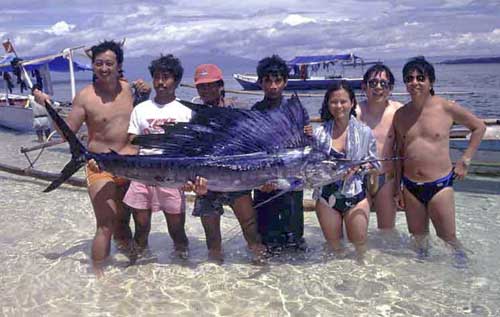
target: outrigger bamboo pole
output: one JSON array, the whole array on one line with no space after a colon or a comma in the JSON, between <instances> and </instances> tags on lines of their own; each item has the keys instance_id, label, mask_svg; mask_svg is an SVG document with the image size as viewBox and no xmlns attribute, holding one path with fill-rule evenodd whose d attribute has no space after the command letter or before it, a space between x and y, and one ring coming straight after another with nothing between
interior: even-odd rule
<instances>
[{"instance_id":1,"label":"outrigger bamboo pole","mask_svg":"<svg viewBox=\"0 0 500 317\"><path fill-rule=\"evenodd\" d=\"M30 147L21 147L20 152L24 154L29 152L50 147L61 144L66 142L65 140L61 139L57 140L54 140Z\"/></svg>"},{"instance_id":2,"label":"outrigger bamboo pole","mask_svg":"<svg viewBox=\"0 0 500 317\"><path fill-rule=\"evenodd\" d=\"M13 174L21 176L33 177L39 179L47 181L52 181L58 178L61 175L58 173L54 173L46 172L38 170L31 168L21 168L1 163L0 164L0 171L2 171ZM71 177L65 182L71 185L79 187L86 187L86 181L83 179L75 177Z\"/></svg>"}]
</instances>

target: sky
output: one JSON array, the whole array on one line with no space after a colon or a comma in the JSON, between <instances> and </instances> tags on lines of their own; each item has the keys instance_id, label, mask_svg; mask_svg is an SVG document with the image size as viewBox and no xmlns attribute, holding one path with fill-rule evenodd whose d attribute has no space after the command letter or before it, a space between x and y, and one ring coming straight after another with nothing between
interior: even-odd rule
<instances>
[{"instance_id":1,"label":"sky","mask_svg":"<svg viewBox=\"0 0 500 317\"><path fill-rule=\"evenodd\" d=\"M276 53L288 60L297 55L314 55L352 53L370 59L404 58L417 55L434 56L500 56L500 1L437 0L387 1L347 0L252 0L236 1L212 0L118 1L88 0L54 1L0 0L0 41L10 38L19 54L26 55L43 54L81 45L90 46L104 39L125 40L125 56L137 57L171 52L175 55L202 54L231 55L255 60Z\"/></svg>"}]
</instances>

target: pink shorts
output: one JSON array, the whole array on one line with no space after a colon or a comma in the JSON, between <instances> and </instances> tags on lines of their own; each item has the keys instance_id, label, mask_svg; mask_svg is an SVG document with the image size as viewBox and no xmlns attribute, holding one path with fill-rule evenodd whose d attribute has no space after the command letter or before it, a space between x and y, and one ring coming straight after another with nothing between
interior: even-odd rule
<instances>
[{"instance_id":1,"label":"pink shorts","mask_svg":"<svg viewBox=\"0 0 500 317\"><path fill-rule=\"evenodd\" d=\"M163 211L170 214L179 214L185 212L185 197L183 192L176 188L171 188L145 185L136 181L132 181L123 200L125 204L135 209L150 209L154 212L159 211Z\"/></svg>"}]
</instances>

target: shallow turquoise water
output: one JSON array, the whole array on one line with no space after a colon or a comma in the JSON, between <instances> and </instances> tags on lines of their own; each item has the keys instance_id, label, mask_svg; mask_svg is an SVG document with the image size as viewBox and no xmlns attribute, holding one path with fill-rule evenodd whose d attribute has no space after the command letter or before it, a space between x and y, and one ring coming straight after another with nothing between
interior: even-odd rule
<instances>
[{"instance_id":1,"label":"shallow turquoise water","mask_svg":"<svg viewBox=\"0 0 500 317\"><path fill-rule=\"evenodd\" d=\"M217 316L221 315L270 316L430 316L500 316L500 247L498 243L500 198L499 179L474 177L456 186L457 225L459 238L471 253L467 268L456 268L451 252L434 235L429 258L419 259L412 248L403 213L398 213L396 233L383 235L376 228L374 215L370 218L369 247L364 266L357 263L351 248L345 257L337 258L323 251L323 238L314 213L306 213L306 237L310 250L305 253L286 253L264 266L251 265L235 218L229 210L223 218L223 235L226 260L222 266L206 262L206 250L203 231L198 219L187 216L187 230L192 253L186 262L171 257L172 247L162 215L154 215L150 244L150 254L131 267L128 259L113 248L111 261L103 279L97 280L90 269L89 258L90 243L95 230L94 217L86 191L67 185L47 195L41 192L47 183L0 172L0 215L0 314L5 316L74 315L98 316L137 315L158 315ZM34 145L35 135L22 135L0 129L2 148L0 161L22 167L27 165L18 147ZM42 170L58 171L68 159L66 146L62 145L45 151L36 166Z\"/></svg>"}]
</instances>

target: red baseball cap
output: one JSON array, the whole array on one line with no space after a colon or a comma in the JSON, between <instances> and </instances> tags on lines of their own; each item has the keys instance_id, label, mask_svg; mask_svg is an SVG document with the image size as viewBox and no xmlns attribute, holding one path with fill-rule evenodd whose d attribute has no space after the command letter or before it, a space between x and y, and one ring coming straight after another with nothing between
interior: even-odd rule
<instances>
[{"instance_id":1,"label":"red baseball cap","mask_svg":"<svg viewBox=\"0 0 500 317\"><path fill-rule=\"evenodd\" d=\"M214 64L201 64L195 69L195 73L194 78L195 85L206 83L216 82L220 80L223 80L222 72L219 67Z\"/></svg>"}]
</instances>

